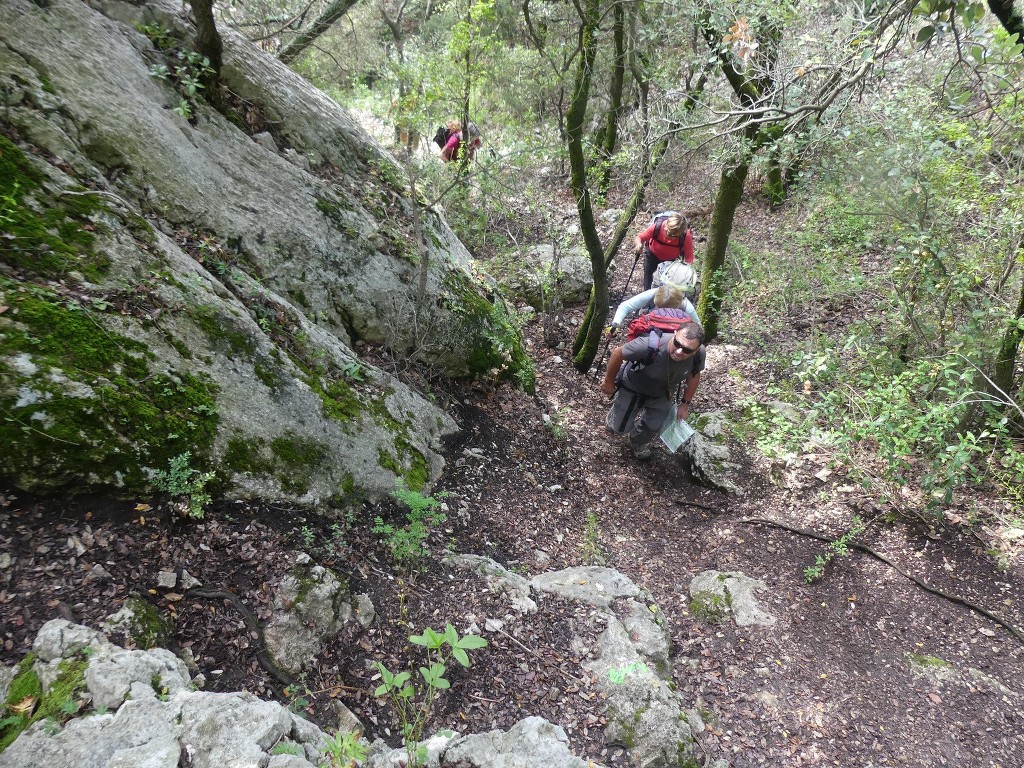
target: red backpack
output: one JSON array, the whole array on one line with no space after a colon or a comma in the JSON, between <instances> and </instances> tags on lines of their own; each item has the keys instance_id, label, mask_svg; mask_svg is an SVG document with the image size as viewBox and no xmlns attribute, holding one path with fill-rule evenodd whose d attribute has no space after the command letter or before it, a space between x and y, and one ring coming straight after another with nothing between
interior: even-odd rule
<instances>
[{"instance_id":1,"label":"red backpack","mask_svg":"<svg viewBox=\"0 0 1024 768\"><path fill-rule=\"evenodd\" d=\"M627 334L627 342L646 334L648 339L648 354L643 362L648 365L656 357L660 344L661 334L667 331L674 333L686 323L692 322L692 318L682 309L674 308L659 308L640 316L629 323Z\"/></svg>"}]
</instances>

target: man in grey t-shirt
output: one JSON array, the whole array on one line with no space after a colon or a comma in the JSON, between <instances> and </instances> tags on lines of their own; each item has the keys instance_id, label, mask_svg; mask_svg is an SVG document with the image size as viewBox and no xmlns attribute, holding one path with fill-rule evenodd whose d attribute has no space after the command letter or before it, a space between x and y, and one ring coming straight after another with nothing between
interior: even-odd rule
<instances>
[{"instance_id":1,"label":"man in grey t-shirt","mask_svg":"<svg viewBox=\"0 0 1024 768\"><path fill-rule=\"evenodd\" d=\"M689 415L689 405L696 391L705 362L704 331L698 323L685 323L676 333L663 332L652 360L648 336L641 336L613 350L601 388L606 394L615 396L606 420L608 430L617 433L627 433L635 457L641 460L651 458L652 442L671 415L683 420ZM681 382L686 382L680 404L675 404L674 391Z\"/></svg>"}]
</instances>

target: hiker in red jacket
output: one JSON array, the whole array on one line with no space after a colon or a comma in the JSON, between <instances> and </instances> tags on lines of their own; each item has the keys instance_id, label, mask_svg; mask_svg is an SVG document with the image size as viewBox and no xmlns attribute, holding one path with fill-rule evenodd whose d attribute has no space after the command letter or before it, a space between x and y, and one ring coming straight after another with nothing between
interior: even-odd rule
<instances>
[{"instance_id":1,"label":"hiker in red jacket","mask_svg":"<svg viewBox=\"0 0 1024 768\"><path fill-rule=\"evenodd\" d=\"M654 271L660 262L670 261L680 259L687 264L692 264L694 260L693 235L683 215L675 212L668 212L654 217L650 225L634 238L634 252L636 259L643 253L645 258L643 291L651 289Z\"/></svg>"},{"instance_id":2,"label":"hiker in red jacket","mask_svg":"<svg viewBox=\"0 0 1024 768\"><path fill-rule=\"evenodd\" d=\"M447 141L441 152L442 159L446 162L461 159L461 152L467 153L470 160L482 143L480 133L475 123L470 122L464 132L458 123L454 123L455 129L451 132ZM463 133L468 134L468 142L463 143Z\"/></svg>"}]
</instances>

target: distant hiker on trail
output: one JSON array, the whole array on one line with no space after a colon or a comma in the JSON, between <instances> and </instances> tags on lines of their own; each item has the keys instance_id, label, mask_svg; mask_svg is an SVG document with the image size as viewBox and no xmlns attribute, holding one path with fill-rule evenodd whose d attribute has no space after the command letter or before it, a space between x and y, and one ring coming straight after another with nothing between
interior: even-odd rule
<instances>
[{"instance_id":1,"label":"distant hiker on trail","mask_svg":"<svg viewBox=\"0 0 1024 768\"><path fill-rule=\"evenodd\" d=\"M453 121L447 125L448 136L441 150L441 158L447 163L461 158L463 153L467 153L471 160L482 143L479 130L473 122L468 123L467 130L463 131L459 122ZM463 133L468 134L468 141L463 143ZM439 136L434 136L436 141Z\"/></svg>"},{"instance_id":2,"label":"distant hiker on trail","mask_svg":"<svg viewBox=\"0 0 1024 768\"><path fill-rule=\"evenodd\" d=\"M640 336L613 350L601 387L602 392L615 397L606 418L607 431L619 434L628 433L630 446L637 460L650 459L653 441L669 418L685 419L689 414L689 406L697 389L705 362L704 331L699 323L687 322L673 333L662 333L652 357L648 337ZM679 404L675 403L675 390L682 382L685 386Z\"/></svg>"},{"instance_id":3,"label":"distant hiker on trail","mask_svg":"<svg viewBox=\"0 0 1024 768\"><path fill-rule=\"evenodd\" d=\"M651 289L637 294L619 304L610 323L609 332L614 334L628 316L635 312L646 311L652 307L677 307L683 309L694 322L700 322L695 308L690 299L695 291L697 279L693 268L678 261L659 263L653 278L653 285ZM678 303L658 303L656 296L661 287L673 288L678 295Z\"/></svg>"},{"instance_id":4,"label":"distant hiker on trail","mask_svg":"<svg viewBox=\"0 0 1024 768\"><path fill-rule=\"evenodd\" d=\"M634 237L634 254L637 259L644 253L644 280L643 287L645 291L651 288L654 271L660 262L671 261L679 259L688 264L692 264L694 260L693 235L687 224L685 216L672 210L655 216L648 227Z\"/></svg>"}]
</instances>

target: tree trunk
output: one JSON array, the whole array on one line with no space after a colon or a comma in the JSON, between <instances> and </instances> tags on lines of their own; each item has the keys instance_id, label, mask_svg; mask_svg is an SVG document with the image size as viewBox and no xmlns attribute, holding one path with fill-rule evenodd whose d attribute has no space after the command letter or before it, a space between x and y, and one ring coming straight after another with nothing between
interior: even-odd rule
<instances>
[{"instance_id":1,"label":"tree trunk","mask_svg":"<svg viewBox=\"0 0 1024 768\"><path fill-rule=\"evenodd\" d=\"M201 80L205 93L206 100L215 105L219 102L219 86L223 55L223 43L217 30L213 13L213 0L190 0L191 7L196 20L197 29L196 48L197 52L208 59L213 73L209 75L204 75Z\"/></svg>"},{"instance_id":2,"label":"tree trunk","mask_svg":"<svg viewBox=\"0 0 1024 768\"><path fill-rule=\"evenodd\" d=\"M1004 333L999 353L996 359L992 379L994 384L1011 399L1015 397L1016 390L1014 374L1021 341L1024 336L1021 326L1024 321L1024 279L1022 279L1021 292L1015 314L1010 320Z\"/></svg>"},{"instance_id":3,"label":"tree trunk","mask_svg":"<svg viewBox=\"0 0 1024 768\"><path fill-rule=\"evenodd\" d=\"M613 40L614 50L612 71L609 92L610 102L600 140L598 150L598 155L604 164L598 184L599 194L604 195L610 186L612 175L611 160L616 148L618 135L618 122L620 117L625 77L626 54L625 47L625 12L622 3L616 2L613 7Z\"/></svg>"},{"instance_id":4,"label":"tree trunk","mask_svg":"<svg viewBox=\"0 0 1024 768\"><path fill-rule=\"evenodd\" d=\"M1024 43L1024 9L1015 9L1016 0L988 0L988 6L1004 28L1009 34L1018 34L1017 43Z\"/></svg>"},{"instance_id":5,"label":"tree trunk","mask_svg":"<svg viewBox=\"0 0 1024 768\"><path fill-rule=\"evenodd\" d=\"M592 303L594 308L585 327L580 332L585 340L572 362L576 370L582 373L587 371L597 353L600 341L603 320L608 310L608 290L605 257L595 223L591 196L587 180L583 133L597 43L596 37L599 21L599 0L582 0L579 6L581 15L580 38L581 53L574 81L574 85L566 120L567 147L571 173L571 185L577 205L583 239L591 261L593 277Z\"/></svg>"},{"instance_id":6,"label":"tree trunk","mask_svg":"<svg viewBox=\"0 0 1024 768\"><path fill-rule=\"evenodd\" d=\"M749 156L745 156L734 168L726 167L722 170L706 248L702 279L703 286L697 312L703 322L707 340L711 341L717 336L718 324L724 293L725 257L736 211L740 203L749 167Z\"/></svg>"},{"instance_id":7,"label":"tree trunk","mask_svg":"<svg viewBox=\"0 0 1024 768\"><path fill-rule=\"evenodd\" d=\"M290 64L348 11L356 4L357 0L334 0L319 18L315 20L309 28L301 33L290 43L278 53L278 58L286 64Z\"/></svg>"}]
</instances>

